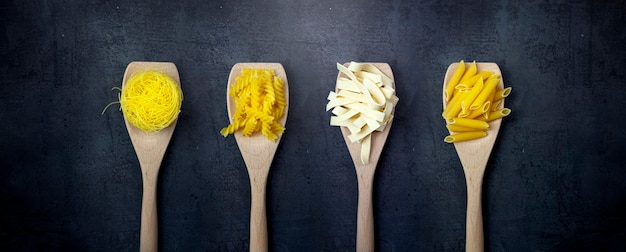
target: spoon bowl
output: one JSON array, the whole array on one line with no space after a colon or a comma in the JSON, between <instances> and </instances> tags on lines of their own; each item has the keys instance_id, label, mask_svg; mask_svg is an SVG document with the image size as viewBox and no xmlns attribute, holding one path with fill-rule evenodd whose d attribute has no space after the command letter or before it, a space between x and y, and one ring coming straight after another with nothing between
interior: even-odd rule
<instances>
[{"instance_id":1,"label":"spoon bowl","mask_svg":"<svg viewBox=\"0 0 626 252\"><path fill-rule=\"evenodd\" d=\"M158 247L158 226L156 196L156 187L158 175L161 163L174 131L177 121L177 119L167 127L159 131L153 132L145 132L129 123L124 116L126 127L141 167L143 188L141 218L140 251L157 251ZM172 78L180 86L180 80L177 68L172 62L131 62L127 67L123 78L122 87L136 73L147 70L151 70L160 71Z\"/></svg>"},{"instance_id":2,"label":"spoon bowl","mask_svg":"<svg viewBox=\"0 0 626 252\"><path fill-rule=\"evenodd\" d=\"M252 134L251 136L243 136L241 130L233 133L247 168L248 174L250 179L251 193L250 232L250 251L268 251L267 221L265 199L267 179L270 167L281 138L282 134L274 141L268 139L263 135L259 133ZM229 76L227 92L227 108L230 121L232 123L236 108L234 99L228 95L233 84L236 83L236 78L240 75L243 68L264 69L273 69L276 75L282 79L284 83L284 92L287 105L283 116L277 121L284 127L286 122L289 104L289 91L286 73L282 65L278 63L237 63L232 68Z\"/></svg>"},{"instance_id":3,"label":"spoon bowl","mask_svg":"<svg viewBox=\"0 0 626 252\"><path fill-rule=\"evenodd\" d=\"M348 137L351 133L347 127L340 127L344 139L354 164L357 176L358 190L357 223L356 251L374 251L374 223L372 199L373 185L373 180L376 168L378 162L390 130L393 120L388 123L383 131L373 131L371 138L371 145L369 163L363 164L360 157L361 149L361 144L352 142ZM368 63L373 65L393 81L394 79L391 67L386 63ZM337 79L345 76L340 72ZM392 82L393 87L395 90L395 82ZM345 63L344 66L349 66L349 63ZM391 113L393 114L396 108Z\"/></svg>"},{"instance_id":4,"label":"spoon bowl","mask_svg":"<svg viewBox=\"0 0 626 252\"><path fill-rule=\"evenodd\" d=\"M473 140L453 143L463 167L466 180L467 192L466 236L466 251L470 251L475 252L484 251L484 245L483 222L481 197L482 191L482 183L486 166L497 137L500 127L502 119L498 119L490 122L487 132L487 136ZM478 71L486 70L501 76L501 71L496 63L476 63ZM451 78L459 63L454 63L449 66L444 79L443 89L445 90L449 79ZM504 85L502 76L496 89L503 89ZM446 98L443 96L443 104L444 110L447 105ZM504 98L499 105L499 107L504 107ZM455 133L450 130L450 134Z\"/></svg>"}]
</instances>

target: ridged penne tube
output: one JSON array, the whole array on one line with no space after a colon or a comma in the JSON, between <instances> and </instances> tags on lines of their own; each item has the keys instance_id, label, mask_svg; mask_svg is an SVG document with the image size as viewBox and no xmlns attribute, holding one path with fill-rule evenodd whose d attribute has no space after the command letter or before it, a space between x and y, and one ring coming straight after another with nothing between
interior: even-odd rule
<instances>
[{"instance_id":1,"label":"ridged penne tube","mask_svg":"<svg viewBox=\"0 0 626 252\"><path fill-rule=\"evenodd\" d=\"M461 132L478 131L474 128L464 127L463 126L447 124L446 127L449 130L455 132Z\"/></svg>"},{"instance_id":2,"label":"ridged penne tube","mask_svg":"<svg viewBox=\"0 0 626 252\"><path fill-rule=\"evenodd\" d=\"M494 89L494 91L493 89L487 99L487 100L491 102L491 106L489 107L494 108L495 104L494 103L494 99L496 91L496 89Z\"/></svg>"},{"instance_id":3,"label":"ridged penne tube","mask_svg":"<svg viewBox=\"0 0 626 252\"><path fill-rule=\"evenodd\" d=\"M470 65L469 69L468 67L467 69L460 80L459 83L464 83L470 78L474 76L477 72L477 68L476 61L473 61Z\"/></svg>"},{"instance_id":4,"label":"ridged penne tube","mask_svg":"<svg viewBox=\"0 0 626 252\"><path fill-rule=\"evenodd\" d=\"M484 79L480 78L479 79L476 83L472 88L468 95L463 99L463 102L467 108L470 108L470 106L473 102L478 96L482 90L484 86L483 80Z\"/></svg>"},{"instance_id":5,"label":"ridged penne tube","mask_svg":"<svg viewBox=\"0 0 626 252\"><path fill-rule=\"evenodd\" d=\"M479 109L471 110L471 113L466 117L472 119L480 116L489 111L491 102L489 101L487 101L482 104Z\"/></svg>"},{"instance_id":6,"label":"ridged penne tube","mask_svg":"<svg viewBox=\"0 0 626 252\"><path fill-rule=\"evenodd\" d=\"M494 97L494 100L500 100L506 97L511 93L512 89L511 87L508 87L501 90L496 91L496 93Z\"/></svg>"},{"instance_id":7,"label":"ridged penne tube","mask_svg":"<svg viewBox=\"0 0 626 252\"><path fill-rule=\"evenodd\" d=\"M454 118L448 120L447 123L452 125L456 125L466 127L474 128L480 130L485 130L489 128L489 124L486 122L482 120L463 118Z\"/></svg>"},{"instance_id":8,"label":"ridged penne tube","mask_svg":"<svg viewBox=\"0 0 626 252\"><path fill-rule=\"evenodd\" d=\"M467 117L469 114L470 113L468 104L463 100L461 102L461 111L458 115L458 117Z\"/></svg>"},{"instance_id":9,"label":"ridged penne tube","mask_svg":"<svg viewBox=\"0 0 626 252\"><path fill-rule=\"evenodd\" d=\"M496 89L497 85L501 82L499 78L489 78L480 93L472 103L470 106L470 110L475 110L482 106L490 95L492 91Z\"/></svg>"},{"instance_id":10,"label":"ridged penne tube","mask_svg":"<svg viewBox=\"0 0 626 252\"><path fill-rule=\"evenodd\" d=\"M491 111L488 111L484 113L483 112L482 116L475 118L474 119L482 120L486 120L485 121L489 119L489 116Z\"/></svg>"},{"instance_id":11,"label":"ridged penne tube","mask_svg":"<svg viewBox=\"0 0 626 252\"><path fill-rule=\"evenodd\" d=\"M502 101L504 100L501 99L499 100L497 100L493 101L491 108L492 111L496 111L496 110L500 109Z\"/></svg>"},{"instance_id":12,"label":"ridged penne tube","mask_svg":"<svg viewBox=\"0 0 626 252\"><path fill-rule=\"evenodd\" d=\"M461 89L457 89L455 88L453 93L452 100L447 103L450 104L454 98L456 96L460 94L458 93L465 92L470 92L471 90L471 88Z\"/></svg>"},{"instance_id":13,"label":"ridged penne tube","mask_svg":"<svg viewBox=\"0 0 626 252\"><path fill-rule=\"evenodd\" d=\"M503 82L499 68L493 63L477 63L474 61L469 65L465 65L465 71L459 81L455 83L454 88L450 87L450 79L457 69L447 72L444 85L444 94L447 94L445 90L453 90L451 96L444 97L442 117L446 120L446 127L451 134L443 140L448 143L452 143L480 138L488 135L487 131L499 125L497 120L510 114L511 110L504 107L504 98L510 94L511 88L503 88ZM450 70L454 68L456 64L452 63L448 69ZM496 120L496 125L491 122Z\"/></svg>"},{"instance_id":14,"label":"ridged penne tube","mask_svg":"<svg viewBox=\"0 0 626 252\"><path fill-rule=\"evenodd\" d=\"M453 74L450 80L450 81L446 87L445 91L444 96L446 99L446 101L450 101L456 85L459 81L463 75L465 71L465 64L463 60L462 59L459 63L457 68Z\"/></svg>"},{"instance_id":15,"label":"ridged penne tube","mask_svg":"<svg viewBox=\"0 0 626 252\"><path fill-rule=\"evenodd\" d=\"M486 122L490 122L507 116L511 113L511 110L508 108L502 108L504 109L499 109L490 113L489 114L488 119L486 119Z\"/></svg>"},{"instance_id":16,"label":"ridged penne tube","mask_svg":"<svg viewBox=\"0 0 626 252\"><path fill-rule=\"evenodd\" d=\"M490 71L482 71L469 78L468 79L458 83L457 85L463 84L468 86L468 88L470 88L477 82L480 77L482 77L485 82L489 77L493 75L494 74Z\"/></svg>"},{"instance_id":17,"label":"ridged penne tube","mask_svg":"<svg viewBox=\"0 0 626 252\"><path fill-rule=\"evenodd\" d=\"M454 96L453 98L449 103L444 112L442 115L444 119L450 119L456 116L461 110L461 102L465 96L469 95L469 90L464 90L466 91L459 91L459 94Z\"/></svg>"},{"instance_id":18,"label":"ridged penne tube","mask_svg":"<svg viewBox=\"0 0 626 252\"><path fill-rule=\"evenodd\" d=\"M476 139L483 137L484 137L488 134L484 131L472 131L470 132L464 132L447 136L444 138L444 142L448 143L452 143L466 141Z\"/></svg>"},{"instance_id":19,"label":"ridged penne tube","mask_svg":"<svg viewBox=\"0 0 626 252\"><path fill-rule=\"evenodd\" d=\"M468 89L472 88L467 84L459 83L461 84L457 84L454 89L455 89L455 92L459 90Z\"/></svg>"}]
</instances>

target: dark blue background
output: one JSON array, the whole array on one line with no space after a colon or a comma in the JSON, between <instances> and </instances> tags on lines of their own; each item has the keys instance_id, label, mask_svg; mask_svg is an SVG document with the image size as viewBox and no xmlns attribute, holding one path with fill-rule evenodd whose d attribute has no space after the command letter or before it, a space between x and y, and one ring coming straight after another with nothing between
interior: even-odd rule
<instances>
[{"instance_id":1,"label":"dark blue background","mask_svg":"<svg viewBox=\"0 0 626 252\"><path fill-rule=\"evenodd\" d=\"M225 91L230 68L237 62L281 62L286 69L290 88L290 108L286 131L271 168L267 191L269 243L272 251L353 251L355 247L357 188L353 165L338 128L329 126L330 113L324 111L327 93L334 88L337 71L334 63L353 61L387 62L393 68L399 101L389 139L377 169L374 192L376 247L379 251L464 251L466 190L463 172L453 146L442 142L447 132L441 117L441 87L447 66L462 59L496 62L502 70L505 85L514 89L506 104L514 113L505 118L485 176L483 199L486 251L623 251L626 247L626 145L625 128L626 28L625 1L323 1L51 1L13 0L0 3L0 230L0 250L93 251L138 251L141 207L141 171L117 105L100 115L104 106L118 97L111 87L120 86L126 65L134 60L175 62L179 70L185 98L178 124L161 168L158 186L159 246L162 251L244 251L248 250L249 184L246 169L233 137L223 138L218 131L228 123Z\"/></svg>"}]
</instances>

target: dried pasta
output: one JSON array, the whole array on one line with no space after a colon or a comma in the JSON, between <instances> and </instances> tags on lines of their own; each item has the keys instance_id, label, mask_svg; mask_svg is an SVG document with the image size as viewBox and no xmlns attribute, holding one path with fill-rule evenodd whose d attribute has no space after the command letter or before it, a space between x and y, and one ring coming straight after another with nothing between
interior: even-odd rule
<instances>
[{"instance_id":1,"label":"dried pasta","mask_svg":"<svg viewBox=\"0 0 626 252\"><path fill-rule=\"evenodd\" d=\"M348 128L351 134L347 137L352 143L359 142L361 146L360 159L363 164L368 164L371 146L371 134L376 131L383 131L391 122L393 118L393 109L398 102L398 98L393 87L393 80L388 77L372 64L352 62L346 67L337 63L337 68L343 75L337 79L336 91L331 91L327 98L329 101L326 107L326 111L332 111L333 115L330 119L330 126L339 126Z\"/></svg>"},{"instance_id":2,"label":"dried pasta","mask_svg":"<svg viewBox=\"0 0 626 252\"><path fill-rule=\"evenodd\" d=\"M511 112L512 111L508 108L502 108L504 109L499 109L489 113L489 114L485 121L489 122L495 120L496 120L509 115Z\"/></svg>"},{"instance_id":3,"label":"dried pasta","mask_svg":"<svg viewBox=\"0 0 626 252\"><path fill-rule=\"evenodd\" d=\"M512 88L511 87L507 87L502 90L496 91L494 98L494 100L500 100L506 97L510 94Z\"/></svg>"},{"instance_id":4,"label":"dried pasta","mask_svg":"<svg viewBox=\"0 0 626 252\"><path fill-rule=\"evenodd\" d=\"M466 127L457 125L447 124L446 127L448 130L456 132L464 132L475 131L478 129Z\"/></svg>"},{"instance_id":5,"label":"dried pasta","mask_svg":"<svg viewBox=\"0 0 626 252\"><path fill-rule=\"evenodd\" d=\"M229 95L234 98L236 109L232 117L232 123L221 129L220 133L225 137L241 129L241 134L245 136L250 136L255 133L259 132L272 141L276 141L286 128L277 121L284 116L286 105L286 99L284 95L284 82L280 77L276 76L273 70L269 69L257 69L243 68L236 80L229 90Z\"/></svg>"},{"instance_id":6,"label":"dried pasta","mask_svg":"<svg viewBox=\"0 0 626 252\"><path fill-rule=\"evenodd\" d=\"M477 68L476 61L473 61L470 66L465 72L463 75L463 76L459 82L459 83L463 83L474 76L477 72Z\"/></svg>"},{"instance_id":7,"label":"dried pasta","mask_svg":"<svg viewBox=\"0 0 626 252\"><path fill-rule=\"evenodd\" d=\"M480 120L464 118L455 118L448 120L447 124L454 125L465 127L474 128L478 130L485 130L489 128L489 124L487 122Z\"/></svg>"},{"instance_id":8,"label":"dried pasta","mask_svg":"<svg viewBox=\"0 0 626 252\"><path fill-rule=\"evenodd\" d=\"M453 94L453 92L459 81L463 75L465 70L465 65L463 60L461 60L457 68L452 76L450 81L446 87L444 96L448 102L451 98Z\"/></svg>"},{"instance_id":9,"label":"dried pasta","mask_svg":"<svg viewBox=\"0 0 626 252\"><path fill-rule=\"evenodd\" d=\"M133 74L121 89L121 93L119 99L120 107L127 121L134 126L146 132L153 132L161 130L172 124L178 117L182 103L183 97L182 91L179 84L170 77L162 72L151 70L147 70Z\"/></svg>"},{"instance_id":10,"label":"dried pasta","mask_svg":"<svg viewBox=\"0 0 626 252\"><path fill-rule=\"evenodd\" d=\"M487 99L491 94L493 90L495 90L500 80L499 78L490 78L484 86L477 97L475 98L470 107L471 110L475 110L477 109L485 103Z\"/></svg>"},{"instance_id":11,"label":"dried pasta","mask_svg":"<svg viewBox=\"0 0 626 252\"><path fill-rule=\"evenodd\" d=\"M451 143L465 141L476 139L486 136L488 134L484 131L471 131L469 132L465 132L447 136L443 140L447 143Z\"/></svg>"},{"instance_id":12,"label":"dried pasta","mask_svg":"<svg viewBox=\"0 0 626 252\"><path fill-rule=\"evenodd\" d=\"M451 143L476 139L486 136L490 128L489 123L495 120L500 119L510 114L511 110L502 106L504 98L508 96L511 92L511 87L498 90L498 85L501 81L501 76L492 72L479 69L474 60L469 66L465 66L465 61L460 61L458 67L452 74L444 90L443 98L447 101L441 116L446 120L446 127L452 133L444 138L444 142ZM462 76L459 81L457 76Z\"/></svg>"}]
</instances>

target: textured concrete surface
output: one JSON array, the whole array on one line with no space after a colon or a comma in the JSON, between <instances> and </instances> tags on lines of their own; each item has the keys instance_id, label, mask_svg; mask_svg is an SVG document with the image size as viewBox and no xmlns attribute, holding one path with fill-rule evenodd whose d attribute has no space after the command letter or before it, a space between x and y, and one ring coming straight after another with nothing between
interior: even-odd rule
<instances>
[{"instance_id":1,"label":"textured concrete surface","mask_svg":"<svg viewBox=\"0 0 626 252\"><path fill-rule=\"evenodd\" d=\"M185 98L177 127L163 162L158 185L159 245L162 251L244 251L248 250L249 186L246 169L233 137L224 138L217 132L228 123L225 92L229 69L237 62L282 62L288 74L291 104L286 131L271 169L267 196L269 240L271 251L355 251L357 189L355 172L338 128L328 126L330 114L324 111L327 93L334 88L335 62L374 61L389 63L394 72L399 100L394 125L377 169L374 193L376 248L380 251L463 251L465 240L465 181L454 147L443 142L446 131L441 116L441 85L448 64L464 59L499 63L506 85L514 88L506 103L514 112L505 120L487 169L484 185L485 246L487 251L623 251L626 247L626 170L625 113L626 3L620 1L325 1L23 1L0 2L0 208L0 251L138 251L142 186L140 169L117 105L100 115L105 105L118 97L111 87L120 86L125 66L134 60L171 61L178 66Z\"/></svg>"}]
</instances>

